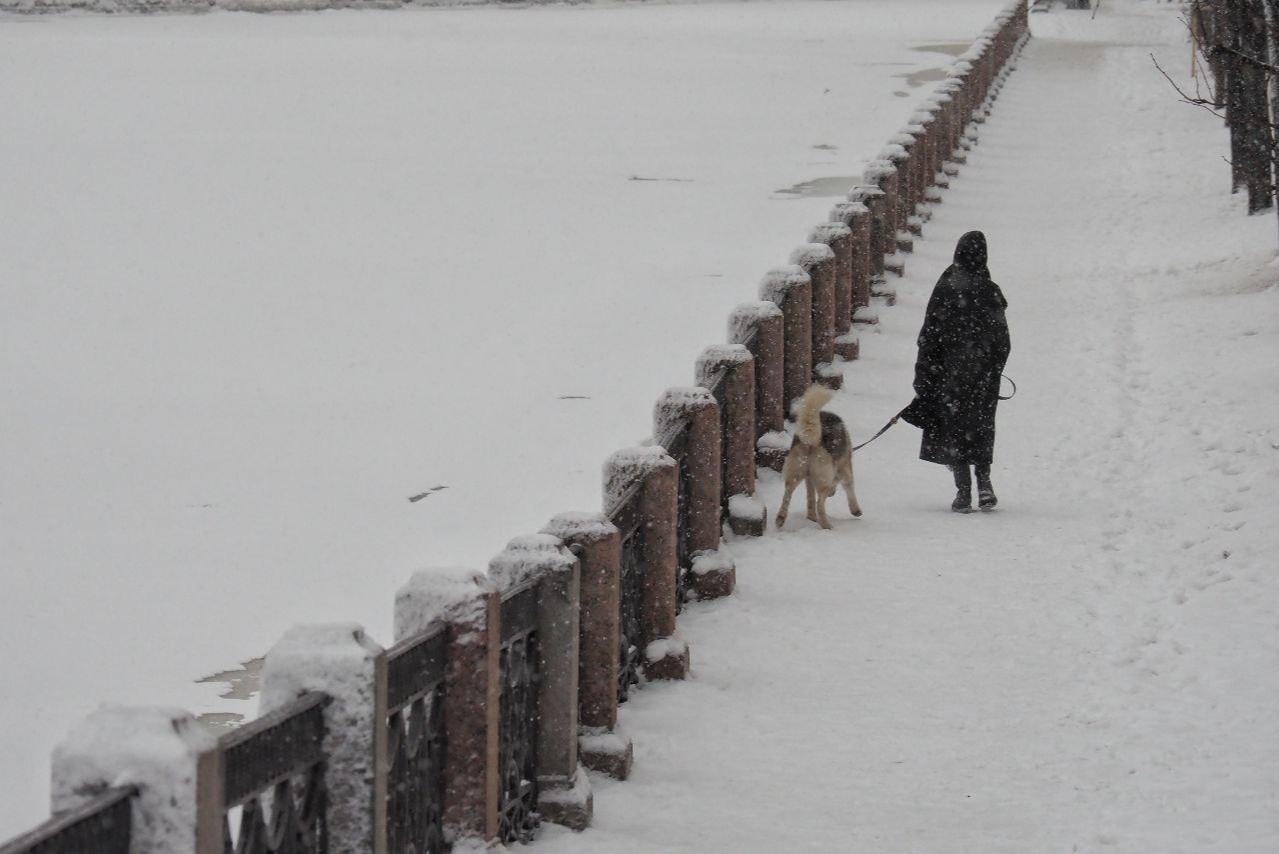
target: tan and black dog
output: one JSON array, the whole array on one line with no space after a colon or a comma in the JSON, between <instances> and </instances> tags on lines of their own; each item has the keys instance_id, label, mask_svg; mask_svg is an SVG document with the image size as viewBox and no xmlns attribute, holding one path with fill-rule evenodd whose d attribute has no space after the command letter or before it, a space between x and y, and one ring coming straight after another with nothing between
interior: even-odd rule
<instances>
[{"instance_id":1,"label":"tan and black dog","mask_svg":"<svg viewBox=\"0 0 1279 854\"><path fill-rule=\"evenodd\" d=\"M835 493L837 485L842 485L848 498L849 511L855 518L862 515L854 490L851 442L844 424L837 415L820 410L833 396L832 390L815 384L806 391L801 401L796 420L796 433L783 467L784 494L776 519L778 529L784 526L793 492L801 480L806 482L807 504L807 518L818 523L825 529L831 528L825 509L825 501Z\"/></svg>"}]
</instances>

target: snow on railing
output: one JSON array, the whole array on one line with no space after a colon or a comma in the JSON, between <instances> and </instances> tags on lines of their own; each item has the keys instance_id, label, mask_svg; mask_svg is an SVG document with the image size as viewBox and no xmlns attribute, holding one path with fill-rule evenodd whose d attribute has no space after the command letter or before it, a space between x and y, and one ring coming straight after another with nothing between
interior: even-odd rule
<instances>
[{"instance_id":1,"label":"snow on railing","mask_svg":"<svg viewBox=\"0 0 1279 854\"><path fill-rule=\"evenodd\" d=\"M648 680L683 679L688 673L689 651L676 626L683 594L705 598L732 594L736 571L723 539L725 525L738 536L763 534L767 511L755 495L756 465L780 468L792 441L786 430L789 404L815 382L838 387L843 367L860 355L856 331L877 322L871 298L894 299L886 274L899 273L943 188L957 175L1028 32L1025 0L1015 0L981 35L828 218L811 230L789 260L762 278L758 301L740 304L730 314L726 344L709 346L697 357L692 386L671 388L655 403L652 444L617 451L604 464L602 513L560 513L538 534L515 538L484 571L440 568L416 573L395 597L395 645L385 650L354 624L294 627L265 657L261 718L216 740L187 713L170 709L103 709L91 716L56 749L53 762L54 819L0 847L0 854L66 854L70 852L208 854L329 850L434 854L472 844L530 839L541 819L584 829L592 816L592 793L583 766L624 780L634 755L629 737L617 727L618 704Z\"/></svg>"}]
</instances>

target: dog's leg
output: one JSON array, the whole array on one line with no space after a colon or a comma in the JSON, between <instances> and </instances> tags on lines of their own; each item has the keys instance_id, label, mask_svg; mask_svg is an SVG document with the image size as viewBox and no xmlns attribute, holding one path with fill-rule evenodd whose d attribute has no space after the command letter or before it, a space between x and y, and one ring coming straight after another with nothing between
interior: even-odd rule
<instances>
[{"instance_id":1,"label":"dog's leg","mask_svg":"<svg viewBox=\"0 0 1279 854\"><path fill-rule=\"evenodd\" d=\"M783 474L785 483L784 492L776 517L776 528L781 529L784 525L788 515L789 506L795 489L799 480L793 467L789 465L789 458L788 463L784 468Z\"/></svg>"},{"instance_id":2,"label":"dog's leg","mask_svg":"<svg viewBox=\"0 0 1279 854\"><path fill-rule=\"evenodd\" d=\"M862 516L862 511L855 495L853 469L851 458L846 464L841 466L840 476L840 480L845 490L850 514L856 517Z\"/></svg>"},{"instance_id":3,"label":"dog's leg","mask_svg":"<svg viewBox=\"0 0 1279 854\"><path fill-rule=\"evenodd\" d=\"M818 519L818 523L823 529L830 530L832 526L827 516L825 504L827 495L823 493L818 499L817 503Z\"/></svg>"},{"instance_id":4,"label":"dog's leg","mask_svg":"<svg viewBox=\"0 0 1279 854\"><path fill-rule=\"evenodd\" d=\"M806 518L811 521L819 522L817 507L817 494L815 486L811 477L805 478L806 492Z\"/></svg>"},{"instance_id":5,"label":"dog's leg","mask_svg":"<svg viewBox=\"0 0 1279 854\"><path fill-rule=\"evenodd\" d=\"M783 527L787 519L789 506L794 489L794 484L787 482L785 488L783 496L776 517L776 526L779 530Z\"/></svg>"}]
</instances>

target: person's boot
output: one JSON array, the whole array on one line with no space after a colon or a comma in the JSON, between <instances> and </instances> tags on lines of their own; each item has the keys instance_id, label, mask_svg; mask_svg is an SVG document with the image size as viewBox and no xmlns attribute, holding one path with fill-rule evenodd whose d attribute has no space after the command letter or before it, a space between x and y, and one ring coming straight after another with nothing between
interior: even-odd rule
<instances>
[{"instance_id":1,"label":"person's boot","mask_svg":"<svg viewBox=\"0 0 1279 854\"><path fill-rule=\"evenodd\" d=\"M968 464L958 464L951 467L957 491L956 497L952 503L952 511L959 513L970 513L972 508L971 481Z\"/></svg>"},{"instance_id":2,"label":"person's boot","mask_svg":"<svg viewBox=\"0 0 1279 854\"><path fill-rule=\"evenodd\" d=\"M981 510L986 511L992 510L998 502L991 483L989 465L975 466L978 490L978 505Z\"/></svg>"}]
</instances>

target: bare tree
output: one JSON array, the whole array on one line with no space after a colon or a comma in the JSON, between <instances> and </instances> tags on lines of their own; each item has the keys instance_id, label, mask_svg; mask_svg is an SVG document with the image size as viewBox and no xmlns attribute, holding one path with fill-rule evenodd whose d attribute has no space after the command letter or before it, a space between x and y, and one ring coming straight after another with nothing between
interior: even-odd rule
<instances>
[{"instance_id":1,"label":"bare tree","mask_svg":"<svg viewBox=\"0 0 1279 854\"><path fill-rule=\"evenodd\" d=\"M1230 157L1233 192L1246 191L1250 214L1275 208L1279 143L1279 62L1279 0L1191 0L1186 21L1198 58L1190 92L1176 82L1156 61L1156 65L1184 102L1202 107L1224 120L1230 131Z\"/></svg>"}]
</instances>

